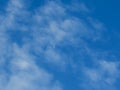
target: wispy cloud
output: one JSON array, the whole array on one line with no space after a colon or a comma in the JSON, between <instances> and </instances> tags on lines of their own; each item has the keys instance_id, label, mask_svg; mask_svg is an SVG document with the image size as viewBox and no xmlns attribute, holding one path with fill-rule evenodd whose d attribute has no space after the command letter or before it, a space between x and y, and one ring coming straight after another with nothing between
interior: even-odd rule
<instances>
[{"instance_id":1,"label":"wispy cloud","mask_svg":"<svg viewBox=\"0 0 120 90\"><path fill-rule=\"evenodd\" d=\"M119 69L118 65L119 66L118 62L109 61L105 61L103 60L98 63L97 61L98 65L97 63L96 66L92 68L88 68L84 69L84 71L86 75L87 79L84 79L86 80L84 81L89 83L87 84L91 86L91 89L90 90L93 88L98 90L105 89L116 90L116 88L114 86L115 83L119 77Z\"/></svg>"},{"instance_id":2,"label":"wispy cloud","mask_svg":"<svg viewBox=\"0 0 120 90\"><path fill-rule=\"evenodd\" d=\"M24 29L23 27L21 30L20 26L18 27L16 26L19 22L16 21L20 18L18 17L22 18L23 14L25 15L23 11L21 11L24 7L20 0L11 0L9 3L8 1L7 14L8 15L4 16L4 20L1 24L0 27L1 29L0 42L1 40L0 45L1 45L0 50L5 52L1 52L0 55L1 64L0 77L0 89L3 90L10 90L8 89L15 90L36 90L40 89L45 90L62 90L61 86L60 86L58 81L54 80L53 75L47 72L46 70L39 66L39 68L37 65L32 55L29 54L29 48L24 48L24 45L19 47L17 42L13 42L9 37L10 37L8 32L15 32L11 30L18 30L23 31ZM27 30L28 26L27 27L26 25L25 30ZM17 37L11 36L15 38ZM17 32L16 34L18 34ZM2 65L3 64L5 65Z\"/></svg>"},{"instance_id":3,"label":"wispy cloud","mask_svg":"<svg viewBox=\"0 0 120 90\"><path fill-rule=\"evenodd\" d=\"M96 52L89 47L91 46L87 43L87 39L88 40L93 42L101 38L102 31L105 29L104 25L98 21L91 18L87 18L91 16L85 15L86 19L81 17L77 17L73 15L69 12L70 9L60 2L52 1L47 1L44 5L37 7L32 11L29 10L27 5L25 1L21 0L9 0L8 5L6 8L6 13L0 16L0 18L2 21L0 24L0 52L0 66L1 64L0 71L0 89L3 90L65 90L62 86L62 79L61 81L56 78L55 73L46 69L46 66L50 68L53 67L58 71L62 69L68 70L68 67L73 68L75 66L78 72L78 67L82 69L81 73L85 75L85 81L89 82L90 87L95 85L98 90L102 88L99 87L103 86L103 88L110 85L112 86L116 80L118 76L118 66L115 62L103 61L96 63L97 57ZM89 13L88 7L83 3L81 3L80 6L75 7L71 7L71 11L76 10L82 12ZM98 65L97 68L88 68L86 65L86 60ZM73 73L72 69L69 73ZM83 81L79 83L87 83ZM114 77L114 72L116 74ZM65 74L69 71L66 71Z\"/></svg>"}]
</instances>

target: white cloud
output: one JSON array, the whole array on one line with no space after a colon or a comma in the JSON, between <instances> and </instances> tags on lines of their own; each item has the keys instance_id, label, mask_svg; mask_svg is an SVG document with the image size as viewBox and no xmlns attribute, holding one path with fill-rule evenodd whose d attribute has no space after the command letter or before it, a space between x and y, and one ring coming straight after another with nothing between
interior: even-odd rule
<instances>
[{"instance_id":1,"label":"white cloud","mask_svg":"<svg viewBox=\"0 0 120 90\"><path fill-rule=\"evenodd\" d=\"M62 59L64 59L64 58L60 53L51 48L48 48L45 52L46 59L47 61L45 62L52 63L58 66L65 67L66 61Z\"/></svg>"},{"instance_id":2,"label":"white cloud","mask_svg":"<svg viewBox=\"0 0 120 90\"><path fill-rule=\"evenodd\" d=\"M9 4L8 2L7 12L7 16L4 16L4 20L1 24L0 26L1 30L0 39L0 50L4 52L1 52L0 55L0 62L1 60L0 66L1 64L0 71L0 89L3 90L39 90L37 89L44 90L62 90L61 86L59 83L59 81L55 80L52 74L48 73L49 72L36 64L35 60L32 55L29 54L29 47L30 45L26 48L23 42L23 46L19 46L16 42L8 41L11 40L7 37L9 37L9 33L8 35L7 30L14 29L12 28L16 29L18 28L21 30L23 30L23 28L19 28L21 26L17 27L16 24L17 26L17 18L18 20L17 14L19 17L20 13L25 15L24 12L19 12L24 9L22 8L24 7L20 0L10 0ZM27 28L28 28L28 26L24 27ZM22 16L21 14L20 19ZM27 43L26 41L25 43ZM9 50L10 48L10 52ZM8 56L10 57L7 57Z\"/></svg>"},{"instance_id":3,"label":"white cloud","mask_svg":"<svg viewBox=\"0 0 120 90\"><path fill-rule=\"evenodd\" d=\"M98 90L104 89L108 89L109 88L110 90L113 89L111 90L116 90L114 85L117 80L119 76L119 71L118 64L117 62L107 61L100 61L97 65L97 66L92 68L88 68L84 69L85 74L87 78L88 79L84 79L86 80L84 81L89 83L87 84L91 86L91 88L94 88Z\"/></svg>"},{"instance_id":4,"label":"white cloud","mask_svg":"<svg viewBox=\"0 0 120 90\"><path fill-rule=\"evenodd\" d=\"M56 16L58 16L56 15L61 16L62 16L66 14L65 11L64 7L63 7L57 3L53 1L49 1L48 4L47 4L42 8L40 8L41 11L44 15L49 16L53 16L51 17ZM56 12L57 12L57 13L56 14Z\"/></svg>"},{"instance_id":5,"label":"white cloud","mask_svg":"<svg viewBox=\"0 0 120 90\"><path fill-rule=\"evenodd\" d=\"M80 47L79 51L83 52L81 51L90 45L85 44L87 43L82 39L85 38L94 39L94 37L97 37L94 29L95 28L99 29L98 28L102 29L103 27L97 23L93 23L91 22L94 28L92 29L84 19L75 17L68 14L67 11L66 7L53 1L51 3L50 1L43 6L39 7L33 11L31 15L31 11L26 10L27 6L24 6L24 4L23 0L10 0L6 9L7 12L5 16L3 15L4 20L2 22L0 26L1 31L0 38L0 51L4 51L0 53L0 57L1 61L5 62L5 64L1 63L4 73L0 72L1 76L0 77L3 82L3 84L0 80L0 89L3 90L62 90L61 83L54 78L54 74L50 73L42 67L41 66L37 64L36 58L38 59L40 63L44 63L43 62L55 67L63 67L65 68L67 64L72 62L75 66L75 62L71 56L66 53L61 52L57 49L57 45L70 45L76 47ZM109 72L110 78L106 79L104 80L106 83L111 82L113 82L111 78L113 78L113 73L116 72L116 65L105 62L102 62L99 68L100 72ZM26 33L28 33L20 37L23 41L22 45L20 45L16 42L11 40L10 36L8 32L10 29L12 34L13 33L15 32L11 30L18 30L21 32ZM93 82L97 82L102 79L102 75L105 73L99 75L99 71L90 69L87 69L86 74L91 81ZM89 11L87 7L83 4L81 4L79 8L85 12ZM109 68L112 64L112 71L110 71ZM7 67L9 73L3 68ZM87 49L83 51L87 53ZM35 55L31 54L31 52L35 54ZM39 56L34 56L37 54ZM12 36L15 38L17 37ZM43 58L39 57L42 56ZM103 65L105 64L106 66Z\"/></svg>"},{"instance_id":6,"label":"white cloud","mask_svg":"<svg viewBox=\"0 0 120 90\"><path fill-rule=\"evenodd\" d=\"M15 90L36 90L40 89L45 90L62 90L61 86L58 84L59 82L53 79L53 75L49 73L46 70L42 69L39 65L39 67L36 65L34 60L30 54L29 56L29 54L25 49L21 48L16 45L13 45L13 50L12 55L11 57L9 67L8 65L9 71L11 73L7 74L10 76L5 76L5 73L2 73L0 77L2 81L2 83L0 80L0 85L2 90L10 90L8 89ZM5 85L4 83L5 81Z\"/></svg>"},{"instance_id":7,"label":"white cloud","mask_svg":"<svg viewBox=\"0 0 120 90\"><path fill-rule=\"evenodd\" d=\"M82 3L72 3L72 5L67 7L69 8L67 9L71 9L73 12L84 13L90 13L91 11L85 4L81 2ZM74 2L74 1L73 0L73 2Z\"/></svg>"},{"instance_id":8,"label":"white cloud","mask_svg":"<svg viewBox=\"0 0 120 90\"><path fill-rule=\"evenodd\" d=\"M97 32L92 28L82 18L78 18L73 16L73 17L67 13L67 11L65 7L60 4L59 4L55 2L48 2L48 4L47 4L43 7L38 8L33 16L32 21L35 23L32 23L32 27L31 28L33 40L30 42L32 42L31 45L35 53L39 54L38 55L42 53L42 54L48 51L50 47L50 52L51 51L56 53L55 56L57 56L57 58L53 57L55 58L47 61L51 62L50 61L53 63L53 62L58 65L58 63L61 64L65 63L68 60L65 60L61 53L57 53L56 48L57 45L61 45L69 43L67 44L72 45L76 45L81 44L82 48L85 48L84 43L87 43L83 41L82 38L86 38L91 40L95 38L97 38L98 33L100 33L99 31ZM48 57L46 58L51 58L53 56L53 52L51 55L47 55ZM52 7L52 12L51 10ZM57 14L56 12L57 10ZM59 56L59 60L58 58ZM60 64L59 66L61 66Z\"/></svg>"}]
</instances>

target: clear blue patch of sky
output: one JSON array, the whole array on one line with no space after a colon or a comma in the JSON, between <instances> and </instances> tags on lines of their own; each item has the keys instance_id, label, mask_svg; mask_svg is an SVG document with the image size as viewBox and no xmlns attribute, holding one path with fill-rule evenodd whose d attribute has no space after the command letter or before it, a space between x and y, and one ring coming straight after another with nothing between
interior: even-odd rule
<instances>
[{"instance_id":1,"label":"clear blue patch of sky","mask_svg":"<svg viewBox=\"0 0 120 90\"><path fill-rule=\"evenodd\" d=\"M0 14L4 12L5 12L5 7L7 6L7 2L10 0L0 0Z\"/></svg>"}]
</instances>

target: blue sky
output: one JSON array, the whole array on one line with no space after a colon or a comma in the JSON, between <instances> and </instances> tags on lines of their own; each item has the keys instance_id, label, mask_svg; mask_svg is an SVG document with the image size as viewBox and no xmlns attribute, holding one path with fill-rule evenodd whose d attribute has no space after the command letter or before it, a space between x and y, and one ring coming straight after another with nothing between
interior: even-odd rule
<instances>
[{"instance_id":1,"label":"blue sky","mask_svg":"<svg viewBox=\"0 0 120 90\"><path fill-rule=\"evenodd\" d=\"M120 27L119 23L120 19L120 12L119 14L120 2L117 0L98 0L100 1L92 0L32 0L0 0L0 90L120 90L119 82L120 84L120 45L119 41L120 41L119 31Z\"/></svg>"}]
</instances>

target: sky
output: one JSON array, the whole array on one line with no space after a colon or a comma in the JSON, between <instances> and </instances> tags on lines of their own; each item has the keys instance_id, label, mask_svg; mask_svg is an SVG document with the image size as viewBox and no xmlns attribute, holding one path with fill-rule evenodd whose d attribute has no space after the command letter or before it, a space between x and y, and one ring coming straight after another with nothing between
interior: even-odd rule
<instances>
[{"instance_id":1,"label":"sky","mask_svg":"<svg viewBox=\"0 0 120 90\"><path fill-rule=\"evenodd\" d=\"M0 0L0 90L120 90L120 41L120 23L119 25L120 18L120 14L119 10L120 6L120 0Z\"/></svg>"}]
</instances>

